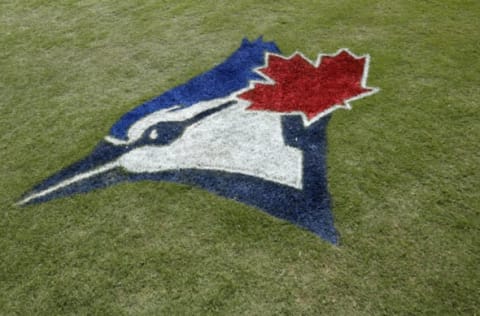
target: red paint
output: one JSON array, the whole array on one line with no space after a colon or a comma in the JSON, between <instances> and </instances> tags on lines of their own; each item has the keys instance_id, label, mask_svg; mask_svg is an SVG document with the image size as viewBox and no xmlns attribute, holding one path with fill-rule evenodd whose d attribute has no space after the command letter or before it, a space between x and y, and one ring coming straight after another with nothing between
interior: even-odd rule
<instances>
[{"instance_id":1,"label":"red paint","mask_svg":"<svg viewBox=\"0 0 480 316\"><path fill-rule=\"evenodd\" d=\"M239 97L252 102L248 110L263 110L286 113L297 112L304 112L309 121L321 113L327 111L332 107L345 105L348 100L372 91L372 89L364 88L362 84L366 57L356 59L347 51L342 51L334 57L326 56L322 57L319 67L313 65L300 54L296 54L288 60L276 55L269 55L267 66L258 70L275 82L272 84L256 83L253 88L239 95Z\"/></svg>"}]
</instances>

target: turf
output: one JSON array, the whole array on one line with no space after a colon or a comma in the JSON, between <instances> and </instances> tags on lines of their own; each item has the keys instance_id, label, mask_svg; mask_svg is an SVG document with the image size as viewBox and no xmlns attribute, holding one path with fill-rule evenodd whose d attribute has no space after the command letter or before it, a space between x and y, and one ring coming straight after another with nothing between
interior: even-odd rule
<instances>
[{"instance_id":1,"label":"turf","mask_svg":"<svg viewBox=\"0 0 480 316\"><path fill-rule=\"evenodd\" d=\"M137 314L354 315L479 314L480 302L480 144L480 87L480 3L476 1L178 1L17 1L5 0L0 5L0 314L39 315L72 314ZM341 245L332 246L312 234L243 205L188 186L154 182L130 183L29 207L13 206L22 193L58 170L88 154L120 116L137 105L212 67L235 50L244 36L254 39L263 33L266 40L274 40L286 55L298 50L311 58L346 47L357 54L371 54L369 85L382 88L379 94L353 103L353 111L336 111L329 125L329 182L337 228L341 235Z\"/></svg>"}]
</instances>

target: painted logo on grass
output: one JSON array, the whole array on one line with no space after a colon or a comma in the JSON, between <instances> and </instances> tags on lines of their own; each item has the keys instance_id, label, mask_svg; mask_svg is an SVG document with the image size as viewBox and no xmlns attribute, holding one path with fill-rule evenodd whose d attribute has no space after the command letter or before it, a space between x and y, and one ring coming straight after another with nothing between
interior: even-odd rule
<instances>
[{"instance_id":1,"label":"painted logo on grass","mask_svg":"<svg viewBox=\"0 0 480 316\"><path fill-rule=\"evenodd\" d=\"M274 42L264 42L261 38L252 42L244 40L238 50L216 67L188 81L135 108L121 117L112 127L108 136L97 145L91 154L47 179L24 195L19 204L32 204L108 186L124 181L155 180L195 185L215 193L256 207L270 214L305 228L333 243L338 241L331 211L330 197L327 189L326 162L326 129L331 111L341 108L350 109L350 101L373 94L378 90L366 86L369 56L356 56L345 48L331 55L319 55L314 63L299 53L284 58Z\"/></svg>"}]
</instances>

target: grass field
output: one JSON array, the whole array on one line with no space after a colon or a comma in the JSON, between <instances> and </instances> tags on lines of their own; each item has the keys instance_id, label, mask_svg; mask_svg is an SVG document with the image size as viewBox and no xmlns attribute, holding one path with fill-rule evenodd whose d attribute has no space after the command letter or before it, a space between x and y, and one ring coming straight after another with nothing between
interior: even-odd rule
<instances>
[{"instance_id":1,"label":"grass field","mask_svg":"<svg viewBox=\"0 0 480 316\"><path fill-rule=\"evenodd\" d=\"M474 1L176 1L19 1L3 0L0 5L0 315L121 314L328 315L480 315L480 109L480 2ZM23 192L55 172L86 155L124 112L218 64L237 48L243 36L253 39L263 34L266 40L274 40L286 56L298 49L312 59L319 53L332 53L345 46L357 54L371 54L369 85L382 88L379 94L353 103L353 111L336 111L329 125L329 188L333 198L333 211L342 242L337 248L301 229L243 205L188 186L155 182L130 183L33 206L13 206Z\"/></svg>"}]
</instances>

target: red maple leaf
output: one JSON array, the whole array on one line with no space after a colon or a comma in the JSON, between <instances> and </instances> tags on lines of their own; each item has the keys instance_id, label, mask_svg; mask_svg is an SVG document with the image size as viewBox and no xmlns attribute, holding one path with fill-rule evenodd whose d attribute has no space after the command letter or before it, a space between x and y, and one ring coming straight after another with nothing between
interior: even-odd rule
<instances>
[{"instance_id":1,"label":"red maple leaf","mask_svg":"<svg viewBox=\"0 0 480 316\"><path fill-rule=\"evenodd\" d=\"M274 83L255 83L252 88L237 96L252 103L247 109L252 110L263 110L286 113L300 112L305 114L307 124L339 107L350 108L348 102L373 93L377 90L364 86L367 74L366 64L368 56L357 58L345 49L333 56L324 56L319 59L321 63L316 66L298 53L289 58L271 54L268 57L267 65L257 71L268 77Z\"/></svg>"}]
</instances>

